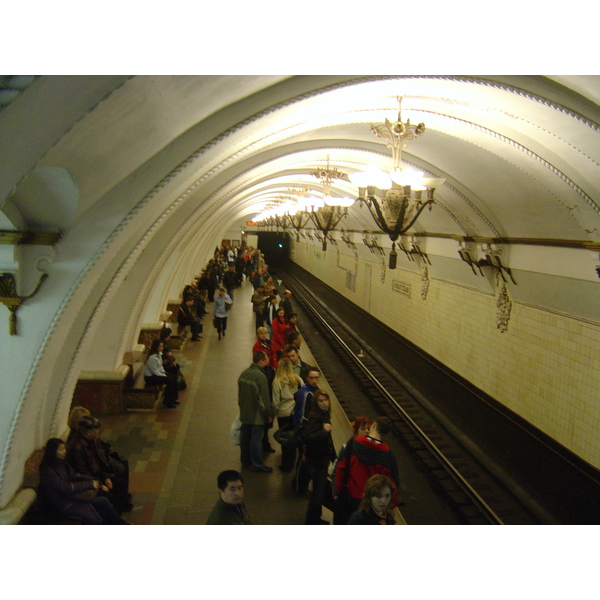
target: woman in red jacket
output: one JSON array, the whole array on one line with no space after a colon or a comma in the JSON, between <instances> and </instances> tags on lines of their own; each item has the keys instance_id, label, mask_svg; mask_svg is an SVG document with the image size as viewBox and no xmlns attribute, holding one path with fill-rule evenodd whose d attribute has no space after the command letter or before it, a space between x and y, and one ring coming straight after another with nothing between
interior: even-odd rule
<instances>
[{"instance_id":1,"label":"woman in red jacket","mask_svg":"<svg viewBox=\"0 0 600 600\"><path fill-rule=\"evenodd\" d=\"M282 307L277 310L277 317L271 322L272 332L271 347L275 352L278 360L280 358L282 349L285 344L284 334L288 324L285 318L285 311Z\"/></svg>"}]
</instances>

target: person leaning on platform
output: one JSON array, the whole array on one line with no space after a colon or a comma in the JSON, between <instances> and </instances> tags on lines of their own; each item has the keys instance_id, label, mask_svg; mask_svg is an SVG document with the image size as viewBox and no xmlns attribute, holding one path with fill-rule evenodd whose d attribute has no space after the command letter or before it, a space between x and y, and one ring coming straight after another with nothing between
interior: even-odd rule
<instances>
[{"instance_id":1,"label":"person leaning on platform","mask_svg":"<svg viewBox=\"0 0 600 600\"><path fill-rule=\"evenodd\" d=\"M152 344L144 368L144 379L147 384L152 385L165 385L163 404L168 408L174 408L179 404L178 399L178 392L176 375L166 373L163 364L162 355L164 348L164 343L159 339L155 339Z\"/></svg>"},{"instance_id":2,"label":"person leaning on platform","mask_svg":"<svg viewBox=\"0 0 600 600\"><path fill-rule=\"evenodd\" d=\"M217 480L218 492L220 497L214 506L207 520L207 525L251 525L252 523L243 500L243 478L239 472L234 470L226 470L219 474Z\"/></svg>"}]
</instances>

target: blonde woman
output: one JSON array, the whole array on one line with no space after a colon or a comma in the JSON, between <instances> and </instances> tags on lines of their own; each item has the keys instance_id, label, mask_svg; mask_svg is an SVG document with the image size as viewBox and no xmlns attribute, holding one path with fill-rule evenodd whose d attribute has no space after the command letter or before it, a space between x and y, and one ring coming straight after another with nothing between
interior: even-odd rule
<instances>
[{"instance_id":1,"label":"blonde woman","mask_svg":"<svg viewBox=\"0 0 600 600\"><path fill-rule=\"evenodd\" d=\"M279 428L288 427L292 427L292 416L295 405L294 395L296 391L302 387L303 383L299 376L293 372L293 366L289 358L281 358L278 365L272 385L272 402L274 413L277 417ZM279 469L284 472L292 472L294 465L296 452L294 447L282 446L282 463Z\"/></svg>"}]
</instances>

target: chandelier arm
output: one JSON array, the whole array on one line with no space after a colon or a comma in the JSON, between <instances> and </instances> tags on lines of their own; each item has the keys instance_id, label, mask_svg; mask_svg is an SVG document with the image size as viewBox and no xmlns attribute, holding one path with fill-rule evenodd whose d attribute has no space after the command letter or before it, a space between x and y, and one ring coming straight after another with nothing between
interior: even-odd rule
<instances>
[{"instance_id":1,"label":"chandelier arm","mask_svg":"<svg viewBox=\"0 0 600 600\"><path fill-rule=\"evenodd\" d=\"M383 231L389 235L392 235L392 230L388 227L385 219L377 202L371 199L371 197L367 197L367 206L371 215L375 222L378 227Z\"/></svg>"},{"instance_id":2,"label":"chandelier arm","mask_svg":"<svg viewBox=\"0 0 600 600\"><path fill-rule=\"evenodd\" d=\"M403 227L401 231L399 231L399 234L404 234L416 221L422 212L425 208L427 206L434 203L436 201L434 200L427 200L426 202L421 205L416 214L411 220L409 224Z\"/></svg>"}]
</instances>

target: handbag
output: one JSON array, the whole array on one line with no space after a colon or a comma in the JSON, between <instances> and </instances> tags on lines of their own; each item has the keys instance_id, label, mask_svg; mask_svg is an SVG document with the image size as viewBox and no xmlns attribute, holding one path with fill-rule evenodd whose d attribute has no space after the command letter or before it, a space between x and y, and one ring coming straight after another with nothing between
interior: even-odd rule
<instances>
[{"instance_id":1,"label":"handbag","mask_svg":"<svg viewBox=\"0 0 600 600\"><path fill-rule=\"evenodd\" d=\"M178 371L177 372L177 390L179 391L183 391L188 388L187 387L187 383L183 374L180 370Z\"/></svg>"},{"instance_id":2,"label":"handbag","mask_svg":"<svg viewBox=\"0 0 600 600\"><path fill-rule=\"evenodd\" d=\"M230 437L231 445L240 445L241 439L241 430L242 424L238 415L234 420L231 426L230 431Z\"/></svg>"}]
</instances>

